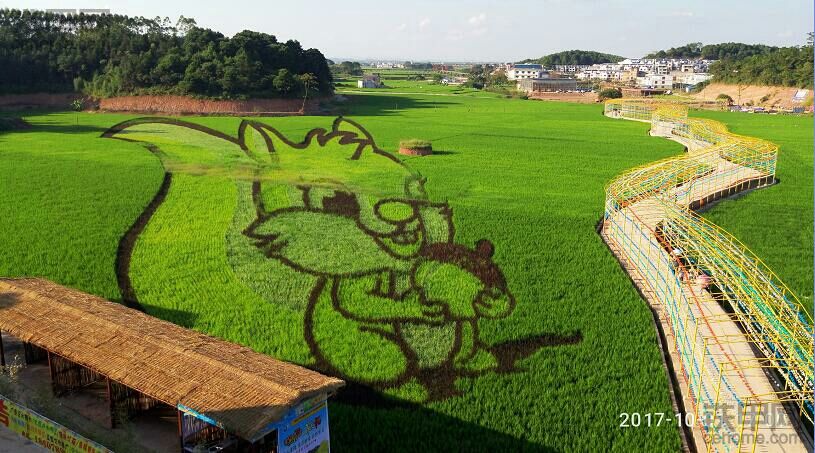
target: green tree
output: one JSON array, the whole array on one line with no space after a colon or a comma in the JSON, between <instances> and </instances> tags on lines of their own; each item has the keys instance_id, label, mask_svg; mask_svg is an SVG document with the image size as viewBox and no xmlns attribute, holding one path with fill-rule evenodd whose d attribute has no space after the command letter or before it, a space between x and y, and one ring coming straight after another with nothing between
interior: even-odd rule
<instances>
[{"instance_id":1,"label":"green tree","mask_svg":"<svg viewBox=\"0 0 815 453\"><path fill-rule=\"evenodd\" d=\"M83 91L100 97L144 93L159 94L168 93L230 98L276 96L278 91L272 82L280 69L287 69L292 77L307 74L316 77L309 83L321 94L333 93L333 82L327 61L318 49L303 49L297 41L278 42L274 35L245 30L229 38L215 31L198 27L193 19L180 17L174 26L168 18L148 18L117 15L65 15L36 11L0 9L0 93L53 92Z\"/></svg>"},{"instance_id":2,"label":"green tree","mask_svg":"<svg viewBox=\"0 0 815 453\"><path fill-rule=\"evenodd\" d=\"M339 74L354 76L359 76L363 75L363 70L359 62L344 61L334 67L335 72Z\"/></svg>"},{"instance_id":3,"label":"green tree","mask_svg":"<svg viewBox=\"0 0 815 453\"><path fill-rule=\"evenodd\" d=\"M479 89L483 89L487 83L487 81L489 74L485 70L485 68L481 65L474 65L471 69L468 75L467 81L463 85L467 87Z\"/></svg>"},{"instance_id":4,"label":"green tree","mask_svg":"<svg viewBox=\"0 0 815 453\"><path fill-rule=\"evenodd\" d=\"M282 68L277 73L273 80L273 85L279 94L285 97L292 95L295 91L297 81L288 69Z\"/></svg>"},{"instance_id":5,"label":"green tree","mask_svg":"<svg viewBox=\"0 0 815 453\"><path fill-rule=\"evenodd\" d=\"M297 76L297 80L301 90L304 96L311 96L316 94L319 92L317 83L318 83L317 77L310 73L306 73Z\"/></svg>"},{"instance_id":6,"label":"green tree","mask_svg":"<svg viewBox=\"0 0 815 453\"><path fill-rule=\"evenodd\" d=\"M621 56L602 53L594 51L576 50L569 50L548 55L535 59L524 60L522 63L537 63L550 68L557 65L589 65L603 63L615 63L625 59Z\"/></svg>"},{"instance_id":7,"label":"green tree","mask_svg":"<svg viewBox=\"0 0 815 453\"><path fill-rule=\"evenodd\" d=\"M488 84L491 86L505 86L509 84L509 81L504 71L500 70L490 75L488 79Z\"/></svg>"}]
</instances>

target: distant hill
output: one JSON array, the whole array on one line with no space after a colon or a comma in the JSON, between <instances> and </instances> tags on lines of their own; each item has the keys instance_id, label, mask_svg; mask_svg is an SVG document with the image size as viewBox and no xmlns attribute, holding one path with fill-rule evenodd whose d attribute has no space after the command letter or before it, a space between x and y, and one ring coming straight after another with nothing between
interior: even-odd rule
<instances>
[{"instance_id":1,"label":"distant hill","mask_svg":"<svg viewBox=\"0 0 815 453\"><path fill-rule=\"evenodd\" d=\"M653 52L648 54L643 58L677 58L700 59L714 60L733 59L738 60L758 55L770 53L778 50L780 48L761 44L754 44L736 43L732 42L724 43L704 45L698 42L696 43L690 43L683 46Z\"/></svg>"},{"instance_id":2,"label":"distant hill","mask_svg":"<svg viewBox=\"0 0 815 453\"><path fill-rule=\"evenodd\" d=\"M547 67L551 67L557 65L589 65L603 63L615 63L625 59L622 56L607 54L594 51L578 50L569 50L547 55L537 59L526 59L520 63L537 63Z\"/></svg>"}]
</instances>

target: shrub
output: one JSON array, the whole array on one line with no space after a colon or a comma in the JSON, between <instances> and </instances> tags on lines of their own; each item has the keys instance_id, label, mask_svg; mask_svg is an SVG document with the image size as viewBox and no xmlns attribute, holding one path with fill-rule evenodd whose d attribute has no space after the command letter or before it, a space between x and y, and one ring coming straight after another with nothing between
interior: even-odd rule
<instances>
[{"instance_id":1,"label":"shrub","mask_svg":"<svg viewBox=\"0 0 815 453\"><path fill-rule=\"evenodd\" d=\"M608 88L601 90L598 94L599 99L616 99L622 97L622 93L619 89L615 88Z\"/></svg>"},{"instance_id":2,"label":"shrub","mask_svg":"<svg viewBox=\"0 0 815 453\"><path fill-rule=\"evenodd\" d=\"M405 140L401 140L399 143L399 147L403 149L418 150L432 150L432 145L430 141L418 139L409 139Z\"/></svg>"},{"instance_id":3,"label":"shrub","mask_svg":"<svg viewBox=\"0 0 815 453\"><path fill-rule=\"evenodd\" d=\"M719 102L725 103L728 105L732 105L733 103L733 98L728 95L724 93L720 93L715 99Z\"/></svg>"}]
</instances>

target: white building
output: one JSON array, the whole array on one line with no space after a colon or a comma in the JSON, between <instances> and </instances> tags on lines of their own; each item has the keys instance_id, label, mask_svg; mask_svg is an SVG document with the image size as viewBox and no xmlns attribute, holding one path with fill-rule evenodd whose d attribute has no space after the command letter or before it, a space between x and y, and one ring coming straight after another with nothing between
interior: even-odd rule
<instances>
[{"instance_id":1,"label":"white building","mask_svg":"<svg viewBox=\"0 0 815 453\"><path fill-rule=\"evenodd\" d=\"M664 75L658 74L649 74L645 76L637 78L637 86L641 88L670 89L673 87L673 76L668 74Z\"/></svg>"},{"instance_id":2,"label":"white building","mask_svg":"<svg viewBox=\"0 0 815 453\"><path fill-rule=\"evenodd\" d=\"M597 80L622 82L628 80L631 69L626 65L614 64L596 64L585 68L575 76L582 80Z\"/></svg>"},{"instance_id":3,"label":"white building","mask_svg":"<svg viewBox=\"0 0 815 453\"><path fill-rule=\"evenodd\" d=\"M656 63L658 64L654 64L652 68L651 73L659 75L666 75L670 73L671 69L671 64L667 63Z\"/></svg>"},{"instance_id":4,"label":"white building","mask_svg":"<svg viewBox=\"0 0 815 453\"><path fill-rule=\"evenodd\" d=\"M705 73L698 73L678 71L672 73L675 84L680 85L680 87L689 90L700 83L704 82L711 79L712 75Z\"/></svg>"},{"instance_id":5,"label":"white building","mask_svg":"<svg viewBox=\"0 0 815 453\"><path fill-rule=\"evenodd\" d=\"M571 74L577 74L582 72L586 69L590 67L590 65L555 65L553 69L557 72Z\"/></svg>"},{"instance_id":6,"label":"white building","mask_svg":"<svg viewBox=\"0 0 815 453\"><path fill-rule=\"evenodd\" d=\"M511 80L534 79L540 79L544 78L548 75L540 64L518 64L512 66L506 73L508 79Z\"/></svg>"},{"instance_id":7,"label":"white building","mask_svg":"<svg viewBox=\"0 0 815 453\"><path fill-rule=\"evenodd\" d=\"M84 14L87 15L97 15L110 14L112 10L108 9L46 9L45 11L53 14L70 15Z\"/></svg>"}]
</instances>

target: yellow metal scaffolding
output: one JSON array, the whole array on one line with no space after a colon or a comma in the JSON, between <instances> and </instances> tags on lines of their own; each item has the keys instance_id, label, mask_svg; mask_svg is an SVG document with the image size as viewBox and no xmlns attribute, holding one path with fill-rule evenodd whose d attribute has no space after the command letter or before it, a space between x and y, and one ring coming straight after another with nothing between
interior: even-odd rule
<instances>
[{"instance_id":1,"label":"yellow metal scaffolding","mask_svg":"<svg viewBox=\"0 0 815 453\"><path fill-rule=\"evenodd\" d=\"M677 371L684 380L696 420L708 451L753 451L758 443L765 443L768 435L790 434L796 432L788 417L777 423L760 423L759 414L775 413L769 409L794 404L800 418L813 422L813 381L812 318L802 308L797 296L754 254L734 237L692 211L709 202L742 191L774 183L778 147L774 143L730 133L724 125L712 120L689 118L686 105L658 101L619 99L606 102L605 114L610 117L650 122L652 135L666 137L686 145L688 153L634 168L616 177L607 185L603 236L652 303L657 305L678 362ZM766 371L781 379L784 390L772 389Z\"/></svg>"}]
</instances>

